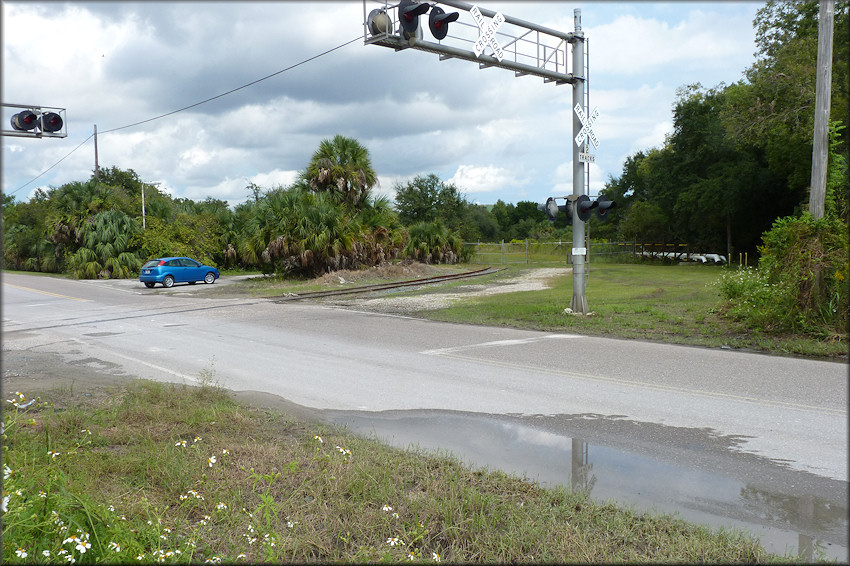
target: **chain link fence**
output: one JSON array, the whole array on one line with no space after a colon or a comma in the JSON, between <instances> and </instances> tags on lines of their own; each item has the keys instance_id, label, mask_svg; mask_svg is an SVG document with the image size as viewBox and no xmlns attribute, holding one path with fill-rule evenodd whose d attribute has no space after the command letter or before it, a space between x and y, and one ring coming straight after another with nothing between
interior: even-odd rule
<instances>
[{"instance_id":1,"label":"chain link fence","mask_svg":"<svg viewBox=\"0 0 850 566\"><path fill-rule=\"evenodd\" d=\"M704 264L725 265L728 261L726 257L720 254L695 252L686 244L639 243L635 241L622 242L592 242L588 245L585 263L632 263L644 260L684 263L695 262ZM538 242L530 240L496 243L472 242L464 243L464 251L469 263L487 265L499 264L570 265L572 261L572 242ZM745 254L739 254L738 264L747 265L748 259Z\"/></svg>"},{"instance_id":2,"label":"chain link fence","mask_svg":"<svg viewBox=\"0 0 850 566\"><path fill-rule=\"evenodd\" d=\"M550 264L555 265L559 264L568 265L572 263L572 242L539 242L527 240L495 243L474 242L464 243L464 252L468 255L470 264L533 264L537 265ZM593 242L589 244L588 253L585 257L586 262L632 263L639 258L639 250L633 240L629 242Z\"/></svg>"}]
</instances>

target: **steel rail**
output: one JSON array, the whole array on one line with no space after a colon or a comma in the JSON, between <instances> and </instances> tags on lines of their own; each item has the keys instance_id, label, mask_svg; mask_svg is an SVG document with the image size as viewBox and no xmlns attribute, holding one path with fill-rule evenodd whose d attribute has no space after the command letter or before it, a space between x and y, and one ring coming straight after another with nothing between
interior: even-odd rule
<instances>
[{"instance_id":1,"label":"steel rail","mask_svg":"<svg viewBox=\"0 0 850 566\"><path fill-rule=\"evenodd\" d=\"M391 283L375 284L349 288L291 294L269 298L279 303L297 300L352 294L373 292L404 287L426 285L481 276L499 272L508 268L501 268L495 269L490 266L478 270L456 274L437 276Z\"/></svg>"}]
</instances>

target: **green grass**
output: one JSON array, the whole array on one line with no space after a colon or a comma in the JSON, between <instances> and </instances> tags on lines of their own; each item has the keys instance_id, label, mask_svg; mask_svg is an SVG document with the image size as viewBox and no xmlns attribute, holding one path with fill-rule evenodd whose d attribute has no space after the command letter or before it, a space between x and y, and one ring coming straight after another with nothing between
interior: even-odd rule
<instances>
[{"instance_id":1,"label":"green grass","mask_svg":"<svg viewBox=\"0 0 850 566\"><path fill-rule=\"evenodd\" d=\"M3 561L54 563L72 558L79 562L147 563L248 562L422 562L755 562L792 560L767 554L755 539L737 531L705 529L668 516L640 514L561 489L548 489L503 473L467 469L447 455L403 451L323 425L300 422L272 412L236 404L223 389L136 381L127 386L87 391L88 396L68 390L42 392L42 398L24 410L27 394L14 395L4 418L4 474Z\"/></svg>"},{"instance_id":2,"label":"green grass","mask_svg":"<svg viewBox=\"0 0 850 566\"><path fill-rule=\"evenodd\" d=\"M589 269L585 294L592 314L585 316L564 314L564 309L570 306L573 284L571 275L557 279L552 289L468 298L445 309L414 313L433 320L567 332L623 338L645 339L698 346L742 348L775 353L831 358L847 358L846 333L841 340L826 341L810 336L756 332L724 316L717 284L724 268L698 265L600 264L592 264ZM514 267L500 277L513 277L522 271Z\"/></svg>"}]
</instances>

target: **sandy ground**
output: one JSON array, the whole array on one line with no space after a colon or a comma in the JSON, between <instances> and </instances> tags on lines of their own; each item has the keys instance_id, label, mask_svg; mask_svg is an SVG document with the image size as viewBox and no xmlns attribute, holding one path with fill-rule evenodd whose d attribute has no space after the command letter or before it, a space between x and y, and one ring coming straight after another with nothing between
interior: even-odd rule
<instances>
[{"instance_id":1,"label":"sandy ground","mask_svg":"<svg viewBox=\"0 0 850 566\"><path fill-rule=\"evenodd\" d=\"M532 270L520 276L490 284L475 283L475 279L471 279L469 283L445 292L433 291L421 295L411 296L390 296L365 298L335 299L329 302L343 306L349 306L369 311L395 313L404 313L445 308L463 299L478 296L485 296L524 291L544 290L550 287L550 280L571 273L571 268L541 268Z\"/></svg>"}]
</instances>

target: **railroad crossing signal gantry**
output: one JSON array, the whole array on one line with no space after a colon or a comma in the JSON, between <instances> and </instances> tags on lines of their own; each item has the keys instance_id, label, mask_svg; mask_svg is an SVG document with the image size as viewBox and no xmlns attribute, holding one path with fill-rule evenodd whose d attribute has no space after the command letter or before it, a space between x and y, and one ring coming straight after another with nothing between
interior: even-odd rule
<instances>
[{"instance_id":1,"label":"railroad crossing signal gantry","mask_svg":"<svg viewBox=\"0 0 850 566\"><path fill-rule=\"evenodd\" d=\"M476 62L481 68L498 67L514 71L517 76L532 75L557 84L572 84L583 79L567 71L569 44L577 39L573 33L565 33L463 2L446 0L431 3L403 0L399 3L391 3L385 0L364 0L364 21L365 43L401 50L410 48L438 54L442 60L456 58ZM427 13L427 7L441 19L454 18L449 31L447 22L444 29L449 32L442 37L433 33L435 41L425 40L421 26L411 21ZM469 12L472 22L460 20L463 11ZM460 14L448 10L461 10ZM458 14L456 19L451 13Z\"/></svg>"},{"instance_id":2,"label":"railroad crossing signal gantry","mask_svg":"<svg viewBox=\"0 0 850 566\"><path fill-rule=\"evenodd\" d=\"M576 211L590 201L585 192L585 163L592 160L592 155L580 152L582 143L587 138L598 147L593 125L598 115L597 109L588 117L584 108L587 67L585 63L584 35L581 26L581 10L574 10L575 31L568 33L552 29L463 2L444 0L429 3L410 0L393 3L383 0L364 0L364 21L365 43L401 50L412 49L438 54L441 60L458 59L476 62L480 68L497 67L514 71L515 76L538 76L549 82L572 85L574 111L572 143L573 175L573 192L568 201L576 203ZM585 291L585 212L575 217L573 225L573 294L570 307L574 313L588 313ZM430 10L445 24L436 33L434 24L429 25L435 41L425 40L422 27L417 20ZM444 10L442 6L469 12L474 23L468 23ZM557 213L558 205L550 198L548 209ZM572 53L572 72L568 71L570 46ZM448 22L455 22L449 35Z\"/></svg>"}]
</instances>

